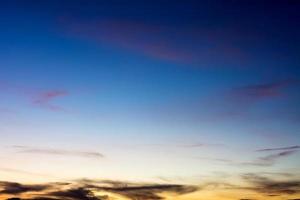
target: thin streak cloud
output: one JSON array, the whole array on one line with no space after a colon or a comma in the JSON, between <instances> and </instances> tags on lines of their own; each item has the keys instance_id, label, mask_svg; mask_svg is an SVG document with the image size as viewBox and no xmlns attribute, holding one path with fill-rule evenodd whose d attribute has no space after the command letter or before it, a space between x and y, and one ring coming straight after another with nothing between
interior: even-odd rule
<instances>
[{"instance_id":1,"label":"thin streak cloud","mask_svg":"<svg viewBox=\"0 0 300 200\"><path fill-rule=\"evenodd\" d=\"M21 153L38 154L44 154L62 156L71 156L87 158L95 158L100 159L104 158L104 155L102 153L90 151L81 151L67 150L48 148L39 148L23 146L12 146L13 148L18 150L17 153Z\"/></svg>"},{"instance_id":2,"label":"thin streak cloud","mask_svg":"<svg viewBox=\"0 0 300 200\"><path fill-rule=\"evenodd\" d=\"M300 149L300 146L299 145L295 145L295 146L282 147L276 148L267 148L255 150L258 152L262 152L275 151L290 150L296 150Z\"/></svg>"}]
</instances>

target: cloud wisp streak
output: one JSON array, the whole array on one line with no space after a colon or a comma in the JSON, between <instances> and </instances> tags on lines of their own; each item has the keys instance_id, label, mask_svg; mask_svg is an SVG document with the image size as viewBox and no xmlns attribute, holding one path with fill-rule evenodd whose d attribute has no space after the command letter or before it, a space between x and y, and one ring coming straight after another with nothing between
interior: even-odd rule
<instances>
[{"instance_id":1,"label":"cloud wisp streak","mask_svg":"<svg viewBox=\"0 0 300 200\"><path fill-rule=\"evenodd\" d=\"M52 111L62 111L65 110L61 107L57 105L55 105L51 102L57 98L62 97L69 95L69 92L64 90L50 90L48 91L43 91L37 94L34 98L32 102L34 105L42 107L48 109Z\"/></svg>"},{"instance_id":2,"label":"cloud wisp streak","mask_svg":"<svg viewBox=\"0 0 300 200\"><path fill-rule=\"evenodd\" d=\"M80 38L85 40L119 48L125 50L159 60L162 60L174 63L185 64L202 65L207 61L216 62L215 56L216 57L225 62L236 63L240 63L245 60L245 51L242 51L240 47L233 42L231 42L237 38L230 35L238 33L233 33L227 29L226 31L231 33L224 34L224 30L222 31L208 28L204 29L205 28L184 27L187 29L178 30L181 28L167 26L131 20L110 19L102 20L98 20L96 19L87 21L70 17L59 20L63 27L64 32L68 36Z\"/></svg>"},{"instance_id":3,"label":"cloud wisp streak","mask_svg":"<svg viewBox=\"0 0 300 200\"><path fill-rule=\"evenodd\" d=\"M274 152L275 151L281 150L281 152L278 152L270 154L263 156L261 156L254 160L250 161L237 161L229 159L221 158L199 157L195 157L195 159L199 159L204 160L215 162L225 164L237 166L245 166L245 165L261 167L267 167L272 166L275 164L282 158L290 156L298 152L298 147L297 149L295 145L294 147L287 148L287 150L283 151L285 148L275 148ZM258 151L261 152L265 152L263 151ZM268 152L270 151L265 151Z\"/></svg>"},{"instance_id":4,"label":"cloud wisp streak","mask_svg":"<svg viewBox=\"0 0 300 200\"><path fill-rule=\"evenodd\" d=\"M13 148L18 150L17 153L21 153L38 154L54 155L61 156L71 156L87 158L93 158L100 159L104 158L104 155L102 153L89 151L79 151L67 150L48 148L39 148L23 146L12 146Z\"/></svg>"},{"instance_id":5,"label":"cloud wisp streak","mask_svg":"<svg viewBox=\"0 0 300 200\"><path fill-rule=\"evenodd\" d=\"M238 99L242 100L243 99L251 100L252 101L256 101L260 100L273 98L277 97L284 96L284 91L288 88L290 87L299 85L299 80L291 79L287 79L285 80L275 81L267 83L249 85L233 89L232 91L232 95Z\"/></svg>"},{"instance_id":6,"label":"cloud wisp streak","mask_svg":"<svg viewBox=\"0 0 300 200\"><path fill-rule=\"evenodd\" d=\"M297 150L285 150L287 151L282 151L278 153L275 153L260 157L257 159L253 161L249 162L243 162L242 164L248 165L261 166L271 166L275 164L278 160L284 157L287 157L298 152Z\"/></svg>"},{"instance_id":7,"label":"cloud wisp streak","mask_svg":"<svg viewBox=\"0 0 300 200\"><path fill-rule=\"evenodd\" d=\"M287 100L289 96L288 90L294 87L298 87L300 82L295 79L283 79L285 80L271 81L267 83L256 84L252 84L234 88L225 94L224 99L224 104L221 109L221 113L222 118L243 117L250 113L251 113L251 109L257 109L258 104L268 102L282 100Z\"/></svg>"},{"instance_id":8,"label":"cloud wisp streak","mask_svg":"<svg viewBox=\"0 0 300 200\"><path fill-rule=\"evenodd\" d=\"M6 93L4 94L12 94L15 96L24 98L24 101L26 101L32 105L36 107L43 108L50 111L67 111L64 107L57 105L53 103L56 99L62 98L67 96L70 95L70 92L64 89L46 89L31 87L16 85L8 83L6 83L1 85L1 89ZM3 112L13 112L9 109L3 108L0 108L0 113Z\"/></svg>"},{"instance_id":9,"label":"cloud wisp streak","mask_svg":"<svg viewBox=\"0 0 300 200\"><path fill-rule=\"evenodd\" d=\"M291 150L299 150L300 148L300 146L299 145L295 145L295 146L282 147L276 148L267 148L255 150L258 152L265 152L276 151Z\"/></svg>"}]
</instances>

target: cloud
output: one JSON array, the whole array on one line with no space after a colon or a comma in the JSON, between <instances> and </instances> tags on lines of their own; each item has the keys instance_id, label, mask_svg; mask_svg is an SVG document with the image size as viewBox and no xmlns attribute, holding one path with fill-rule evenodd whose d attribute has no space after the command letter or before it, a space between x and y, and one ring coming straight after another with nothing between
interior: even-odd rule
<instances>
[{"instance_id":1,"label":"cloud","mask_svg":"<svg viewBox=\"0 0 300 200\"><path fill-rule=\"evenodd\" d=\"M296 150L300 149L300 146L299 145L295 145L295 146L282 147L276 148L268 148L255 150L258 152L262 152L275 151L290 150Z\"/></svg>"},{"instance_id":2,"label":"cloud","mask_svg":"<svg viewBox=\"0 0 300 200\"><path fill-rule=\"evenodd\" d=\"M298 180L279 181L268 178L250 173L242 176L242 178L252 185L247 189L250 189L256 191L256 192L271 195L294 194L295 194L300 192L300 181Z\"/></svg>"},{"instance_id":3,"label":"cloud","mask_svg":"<svg viewBox=\"0 0 300 200\"><path fill-rule=\"evenodd\" d=\"M206 160L224 164L240 166L247 165L255 166L260 167L264 167L271 166L275 164L280 160L278 159L284 158L282 157L287 157L298 152L298 149L293 149L295 150L290 150L282 151L278 153L273 153L265 156L261 156L254 160L250 161L238 161L227 159L221 158L201 157L194 157L197 159ZM288 173L284 173L284 176L288 176ZM272 174L270 171L269 174Z\"/></svg>"},{"instance_id":4,"label":"cloud","mask_svg":"<svg viewBox=\"0 0 300 200\"><path fill-rule=\"evenodd\" d=\"M286 150L288 151L283 151L278 153L270 154L266 156L260 157L257 159L253 161L249 162L243 162L242 164L248 165L261 166L271 166L275 164L278 159L289 156L296 153L298 151L296 150Z\"/></svg>"},{"instance_id":5,"label":"cloud","mask_svg":"<svg viewBox=\"0 0 300 200\"><path fill-rule=\"evenodd\" d=\"M43 108L52 111L66 111L66 109L60 106L53 103L56 99L68 96L70 94L69 91L62 89L44 89L32 87L16 85L14 84L6 83L4 84L0 85L0 89L5 90L5 94L13 94L14 96L23 97L25 101L26 100L31 104L37 107ZM0 112L7 113L14 113L17 112L8 108L0 108Z\"/></svg>"},{"instance_id":6,"label":"cloud","mask_svg":"<svg viewBox=\"0 0 300 200\"><path fill-rule=\"evenodd\" d=\"M194 192L198 190L198 188L194 186L183 185L165 184L154 184L136 183L132 183L116 181L103 181L84 180L80 180L70 183L50 183L42 185L23 185L18 183L4 182L0 187L3 188L1 194L11 195L15 195L14 197L15 199L38 200L62 199L75 200L106 200L110 199L110 195L117 194L132 200L142 199L145 200L161 200L165 198L159 195L166 192L171 193L176 195L180 195ZM23 193L26 193L26 198L21 197ZM14 188L9 190L5 188Z\"/></svg>"},{"instance_id":7,"label":"cloud","mask_svg":"<svg viewBox=\"0 0 300 200\"><path fill-rule=\"evenodd\" d=\"M237 88L236 88L232 91L232 95L240 99L248 99L253 101L255 100L259 100L277 97L285 95L284 94L284 90L291 86L297 85L300 83L299 80L291 79L288 79L284 80L276 81L268 83L260 84L249 85Z\"/></svg>"},{"instance_id":8,"label":"cloud","mask_svg":"<svg viewBox=\"0 0 300 200\"><path fill-rule=\"evenodd\" d=\"M178 144L177 147L188 148L195 148L210 147L222 147L226 146L223 144L219 144L203 143L191 143L189 144Z\"/></svg>"},{"instance_id":9,"label":"cloud","mask_svg":"<svg viewBox=\"0 0 300 200\"><path fill-rule=\"evenodd\" d=\"M195 187L179 185L162 185L156 184L154 185L145 185L137 186L107 187L98 187L98 189L108 191L122 195L134 200L135 199L154 200L163 199L163 198L159 196L159 193L165 192L169 192L174 193L179 195L181 194L185 194L193 192L197 190L197 188Z\"/></svg>"},{"instance_id":10,"label":"cloud","mask_svg":"<svg viewBox=\"0 0 300 200\"><path fill-rule=\"evenodd\" d=\"M203 65L206 61L215 62L218 60L225 62L239 62L245 59L245 52L232 40L236 41L237 37L232 37L233 33L224 34L224 27L221 31L209 28L187 27L181 29L176 26L168 26L160 24L154 24L138 21L115 19L109 19L103 20L91 19L88 21L81 19L70 18L65 17L64 20L60 20L65 34L68 36L79 38L103 45L111 46L155 59L167 61L175 63ZM232 29L227 29L226 32L232 32Z\"/></svg>"},{"instance_id":11,"label":"cloud","mask_svg":"<svg viewBox=\"0 0 300 200\"><path fill-rule=\"evenodd\" d=\"M71 156L89 158L95 158L100 159L104 158L104 155L98 152L84 151L63 150L61 149L43 148L38 148L23 146L12 146L13 148L18 149L18 153L22 153L41 154L55 155L62 156Z\"/></svg>"},{"instance_id":12,"label":"cloud","mask_svg":"<svg viewBox=\"0 0 300 200\"><path fill-rule=\"evenodd\" d=\"M53 111L60 111L64 110L62 107L52 104L52 101L56 99L56 98L63 97L69 95L69 92L64 90L50 90L48 91L44 91L40 92L36 95L35 96L32 102L33 104L41 107L46 108Z\"/></svg>"},{"instance_id":13,"label":"cloud","mask_svg":"<svg viewBox=\"0 0 300 200\"><path fill-rule=\"evenodd\" d=\"M260 103L269 102L279 102L279 100L288 100L289 96L289 90L295 87L300 86L300 80L290 78L286 79L264 83L256 84L245 85L240 87L236 87L223 92L223 94L219 94L214 97L208 99L207 104L203 109L207 109L207 116L211 116L215 119L226 119L250 117L260 118L265 117L276 117L289 116L292 114L287 113L289 109L285 107L280 107L283 105L279 105L276 107L268 106L264 107L267 109L257 109ZM258 115L255 113L261 113Z\"/></svg>"},{"instance_id":14,"label":"cloud","mask_svg":"<svg viewBox=\"0 0 300 200\"><path fill-rule=\"evenodd\" d=\"M79 200L96 200L105 199L99 197L99 198L95 196L94 195L90 190L83 188L73 188L68 190L62 191L57 191L46 194L50 196L66 199Z\"/></svg>"},{"instance_id":15,"label":"cloud","mask_svg":"<svg viewBox=\"0 0 300 200\"><path fill-rule=\"evenodd\" d=\"M239 199L242 200L255 200L255 199L243 198L244 199Z\"/></svg>"},{"instance_id":16,"label":"cloud","mask_svg":"<svg viewBox=\"0 0 300 200\"><path fill-rule=\"evenodd\" d=\"M18 183L12 182L0 182L0 188L1 186L0 194L18 194L27 192L31 192L42 191L48 188L50 186L46 185L23 185Z\"/></svg>"}]
</instances>

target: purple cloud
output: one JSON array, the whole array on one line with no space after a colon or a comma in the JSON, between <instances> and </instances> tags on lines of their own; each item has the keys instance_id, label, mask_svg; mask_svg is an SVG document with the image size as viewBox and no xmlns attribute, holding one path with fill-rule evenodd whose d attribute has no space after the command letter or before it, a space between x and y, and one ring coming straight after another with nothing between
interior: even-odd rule
<instances>
[{"instance_id":1,"label":"purple cloud","mask_svg":"<svg viewBox=\"0 0 300 200\"><path fill-rule=\"evenodd\" d=\"M180 27L174 27L121 20L94 20L86 21L70 18L66 18L61 21L63 29L67 36L80 38L85 40L115 47L156 59L177 63L190 64L196 64L197 66L205 61L209 61L216 62L216 57L224 62L240 62L241 60L245 60L245 52L232 41L236 39L236 37L232 37L233 33L224 34L224 31L212 30L209 29L205 30L193 27L180 30Z\"/></svg>"},{"instance_id":2,"label":"purple cloud","mask_svg":"<svg viewBox=\"0 0 300 200\"><path fill-rule=\"evenodd\" d=\"M33 100L33 104L41 107L46 108L53 111L60 111L64 110L62 107L52 104L52 101L56 99L56 98L63 97L69 95L69 92L68 92L64 90L51 90L47 91L44 91L40 92L36 95L35 96Z\"/></svg>"},{"instance_id":3,"label":"purple cloud","mask_svg":"<svg viewBox=\"0 0 300 200\"><path fill-rule=\"evenodd\" d=\"M295 145L295 146L282 147L276 148L269 148L259 149L255 151L260 152L275 151L290 150L296 150L300 149L300 146L299 145Z\"/></svg>"},{"instance_id":4,"label":"purple cloud","mask_svg":"<svg viewBox=\"0 0 300 200\"><path fill-rule=\"evenodd\" d=\"M284 91L291 86L298 85L300 82L297 80L292 79L288 79L286 80L276 81L268 83L261 84L257 84L249 85L237 88L236 88L232 91L232 95L236 97L237 98L243 99L256 100L267 99L277 97L284 96Z\"/></svg>"}]
</instances>

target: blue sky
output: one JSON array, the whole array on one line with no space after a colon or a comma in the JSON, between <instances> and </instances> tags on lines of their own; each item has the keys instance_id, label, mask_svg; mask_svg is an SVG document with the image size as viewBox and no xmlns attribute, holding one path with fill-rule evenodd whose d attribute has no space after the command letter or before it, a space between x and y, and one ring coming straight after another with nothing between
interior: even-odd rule
<instances>
[{"instance_id":1,"label":"blue sky","mask_svg":"<svg viewBox=\"0 0 300 200\"><path fill-rule=\"evenodd\" d=\"M198 182L190 177L215 176L215 171L237 176L242 173L281 172L291 171L299 174L299 121L300 117L299 102L300 73L299 58L299 45L300 26L299 3L292 1L144 1L34 1L13 0L0 3L0 99L0 133L2 137L0 142L1 156L0 173L6 180L34 182L42 180L56 180L57 176L64 180L88 177L145 181L157 181L159 177L182 177L188 184ZM105 157L100 162L83 156L96 151ZM50 175L46 177L13 174L13 170ZM267 156L255 150L271 148ZM82 166L70 167L83 162ZM65 174L60 172L69 169Z\"/></svg>"}]
</instances>

